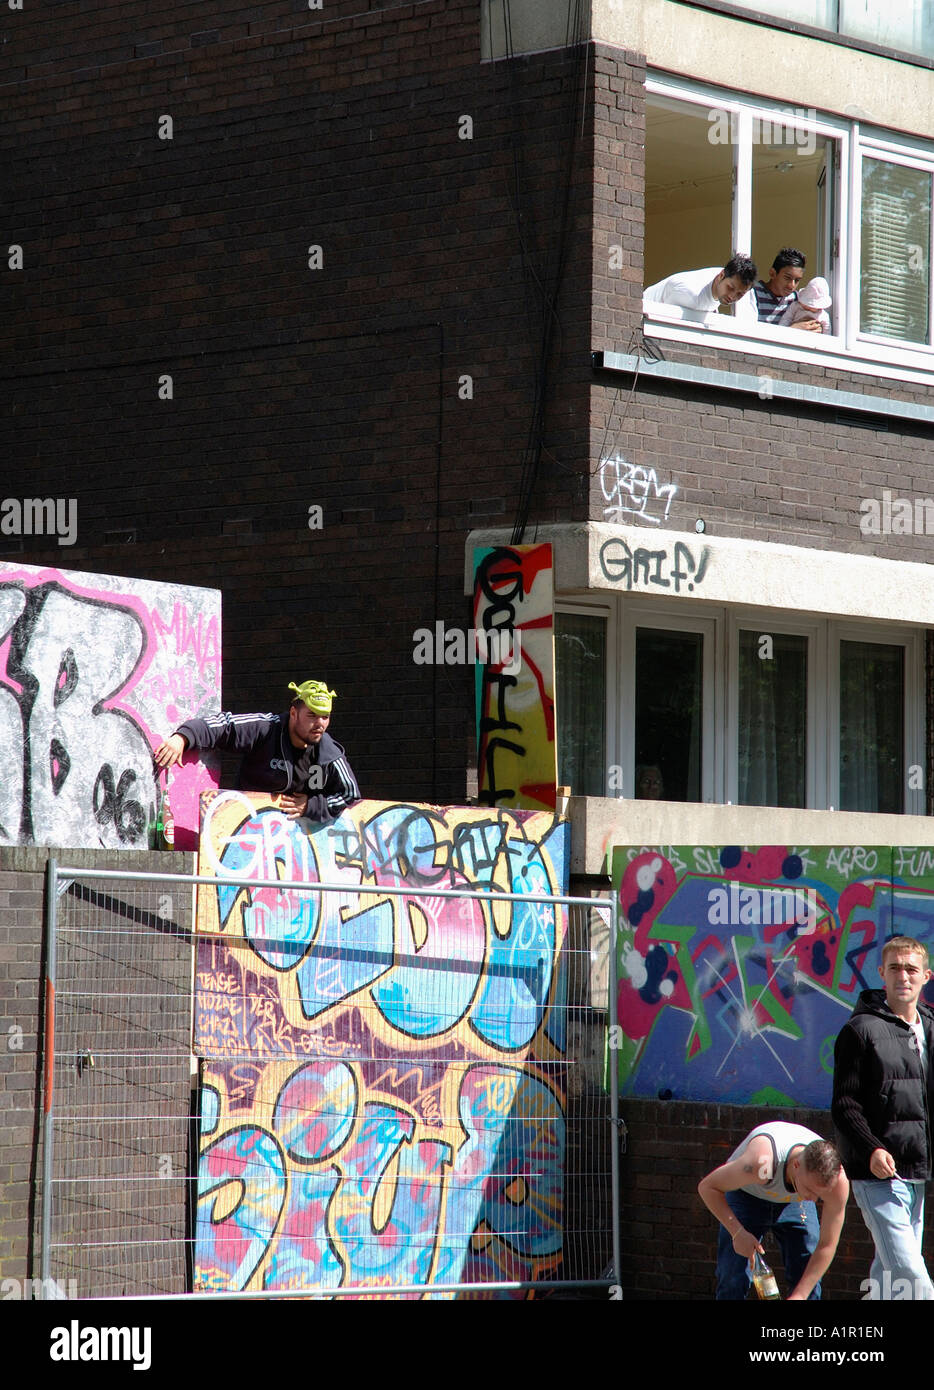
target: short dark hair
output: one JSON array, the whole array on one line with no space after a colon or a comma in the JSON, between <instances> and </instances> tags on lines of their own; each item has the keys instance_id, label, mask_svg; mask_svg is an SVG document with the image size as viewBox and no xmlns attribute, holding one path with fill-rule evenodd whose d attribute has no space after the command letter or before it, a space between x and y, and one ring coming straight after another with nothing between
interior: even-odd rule
<instances>
[{"instance_id":1,"label":"short dark hair","mask_svg":"<svg viewBox=\"0 0 934 1390\"><path fill-rule=\"evenodd\" d=\"M737 278L747 285L753 284L757 275L757 268L751 257L743 253L735 253L724 267L723 272L727 278Z\"/></svg>"},{"instance_id":2,"label":"short dark hair","mask_svg":"<svg viewBox=\"0 0 934 1390\"><path fill-rule=\"evenodd\" d=\"M779 271L789 266L805 268L806 264L806 258L804 254L795 248L787 247L780 250L772 264L772 270Z\"/></svg>"},{"instance_id":3,"label":"short dark hair","mask_svg":"<svg viewBox=\"0 0 934 1390\"><path fill-rule=\"evenodd\" d=\"M836 1181L842 1166L841 1157L835 1146L829 1141L819 1139L811 1142L805 1147L802 1155L804 1166L807 1172L817 1179L820 1186L830 1186Z\"/></svg>"}]
</instances>

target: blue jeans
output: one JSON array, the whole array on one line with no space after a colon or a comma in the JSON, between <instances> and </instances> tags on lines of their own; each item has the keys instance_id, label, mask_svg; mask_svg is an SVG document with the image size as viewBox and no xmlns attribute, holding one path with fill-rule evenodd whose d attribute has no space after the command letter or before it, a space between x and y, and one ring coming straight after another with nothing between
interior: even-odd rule
<instances>
[{"instance_id":1,"label":"blue jeans","mask_svg":"<svg viewBox=\"0 0 934 1390\"><path fill-rule=\"evenodd\" d=\"M875 1256L870 1271L869 1298L879 1300L934 1299L934 1291L922 1255L925 1184L890 1180L852 1180L852 1192L875 1244Z\"/></svg>"},{"instance_id":2,"label":"blue jeans","mask_svg":"<svg viewBox=\"0 0 934 1390\"><path fill-rule=\"evenodd\" d=\"M820 1229L815 1204L810 1201L795 1201L785 1204L772 1202L752 1196L740 1189L725 1193L726 1201L745 1229L759 1240L770 1230L774 1233L782 1253L789 1292L796 1286L818 1244ZM718 1238L716 1299L720 1301L740 1301L746 1298L751 1285L748 1260L734 1251L731 1237L721 1224ZM809 1301L820 1299L820 1282L809 1296Z\"/></svg>"}]
</instances>

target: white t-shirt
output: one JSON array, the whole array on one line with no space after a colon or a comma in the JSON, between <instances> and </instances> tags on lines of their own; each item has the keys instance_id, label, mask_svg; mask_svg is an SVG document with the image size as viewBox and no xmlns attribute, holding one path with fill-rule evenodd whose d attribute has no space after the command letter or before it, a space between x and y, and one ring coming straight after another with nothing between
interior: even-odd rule
<instances>
[{"instance_id":1,"label":"white t-shirt","mask_svg":"<svg viewBox=\"0 0 934 1390\"><path fill-rule=\"evenodd\" d=\"M923 1074L926 1070L927 1062L925 1047L925 1038L923 1022L919 1014L914 1023L909 1024L914 1033L921 1061Z\"/></svg>"},{"instance_id":2,"label":"white t-shirt","mask_svg":"<svg viewBox=\"0 0 934 1390\"><path fill-rule=\"evenodd\" d=\"M698 321L702 321L719 310L719 301L711 291L712 282L722 271L722 266L703 269L676 273L646 288L643 293L643 300L652 303L661 303L679 306L685 311L683 317Z\"/></svg>"},{"instance_id":3,"label":"white t-shirt","mask_svg":"<svg viewBox=\"0 0 934 1390\"><path fill-rule=\"evenodd\" d=\"M807 1128L791 1122L775 1121L761 1124L751 1131L734 1150L727 1161L731 1161L741 1155L753 1139L762 1136L769 1139L772 1150L772 1177L766 1184L752 1182L739 1190L764 1200L780 1203L787 1203L800 1200L795 1192L787 1189L784 1182L785 1164L793 1148L818 1140L821 1136Z\"/></svg>"}]
</instances>

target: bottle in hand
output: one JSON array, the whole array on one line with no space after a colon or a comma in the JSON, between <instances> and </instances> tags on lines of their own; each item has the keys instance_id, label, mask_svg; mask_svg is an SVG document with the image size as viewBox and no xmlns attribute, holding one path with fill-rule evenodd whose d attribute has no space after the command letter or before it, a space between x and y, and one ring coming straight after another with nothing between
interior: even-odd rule
<instances>
[{"instance_id":1,"label":"bottle in hand","mask_svg":"<svg viewBox=\"0 0 934 1390\"><path fill-rule=\"evenodd\" d=\"M781 1297L775 1276L759 1251L755 1252L752 1268L752 1280L759 1299L768 1300L777 1299Z\"/></svg>"}]
</instances>

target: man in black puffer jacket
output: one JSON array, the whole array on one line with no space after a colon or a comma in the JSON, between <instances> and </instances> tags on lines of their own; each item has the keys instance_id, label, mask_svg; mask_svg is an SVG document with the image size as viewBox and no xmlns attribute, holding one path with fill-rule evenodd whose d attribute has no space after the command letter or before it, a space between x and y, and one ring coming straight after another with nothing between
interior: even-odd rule
<instances>
[{"instance_id":1,"label":"man in black puffer jacket","mask_svg":"<svg viewBox=\"0 0 934 1390\"><path fill-rule=\"evenodd\" d=\"M288 684L295 695L285 716L273 713L235 715L225 711L204 719L188 719L154 751L154 761L165 769L180 761L187 748L218 749L243 753L238 782L240 790L279 792L279 804L290 820L303 816L322 822L330 822L361 797L356 780L342 748L327 732L334 693L321 681L304 681L301 686Z\"/></svg>"},{"instance_id":2,"label":"man in black puffer jacket","mask_svg":"<svg viewBox=\"0 0 934 1390\"><path fill-rule=\"evenodd\" d=\"M855 1198L876 1246L870 1277L860 1285L867 1297L877 1299L934 1299L934 1290L922 1256L923 1215L925 1183L931 1176L931 1117L934 1112L934 1010L918 1000L930 974L927 949L914 938L894 937L884 943L880 970L885 990L863 990L854 1012L836 1040L832 1113L840 1152Z\"/></svg>"}]
</instances>

